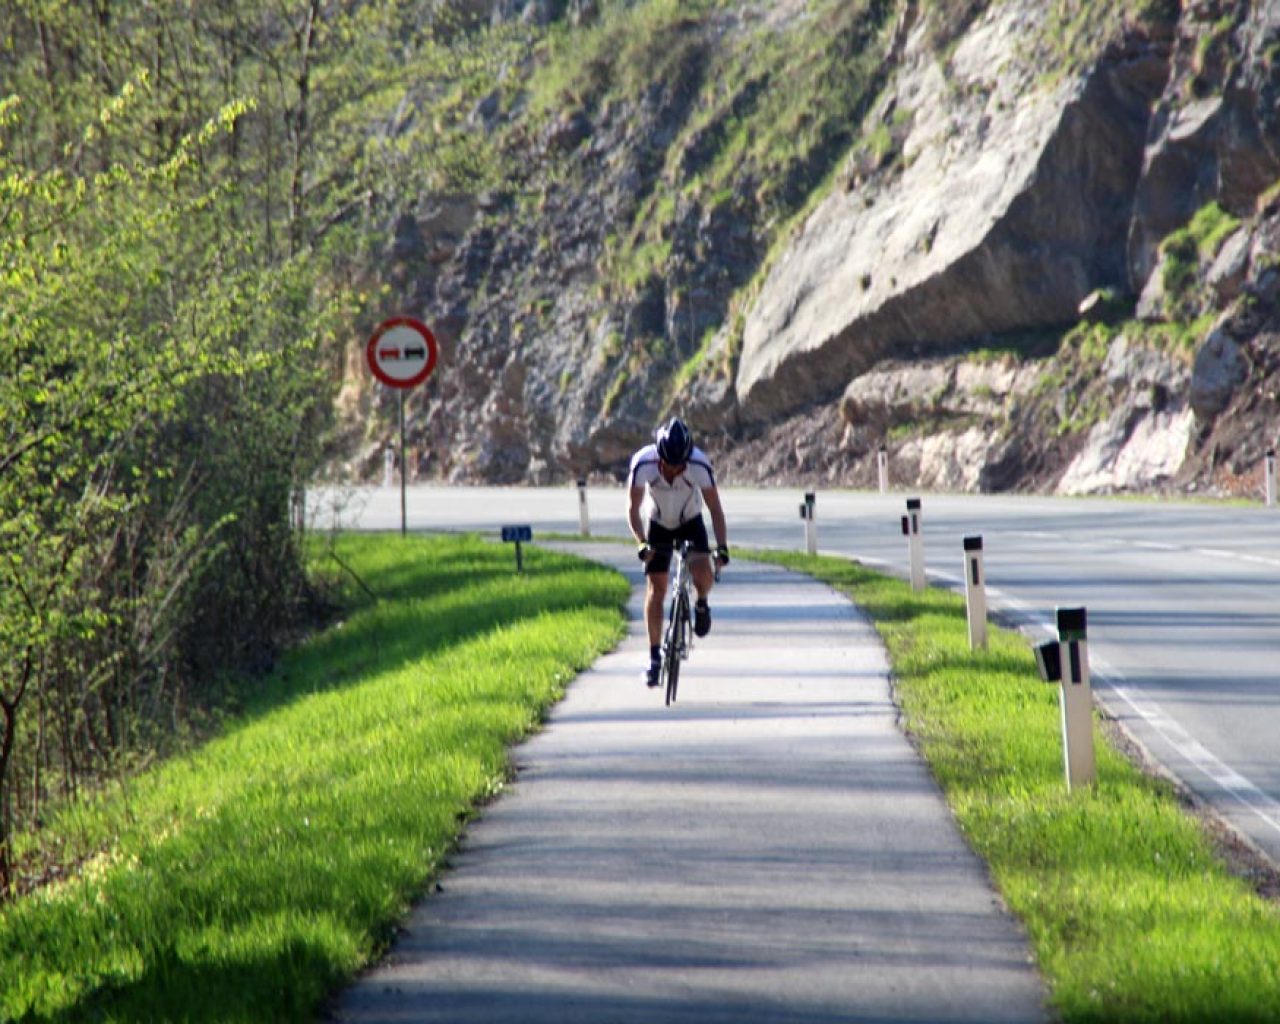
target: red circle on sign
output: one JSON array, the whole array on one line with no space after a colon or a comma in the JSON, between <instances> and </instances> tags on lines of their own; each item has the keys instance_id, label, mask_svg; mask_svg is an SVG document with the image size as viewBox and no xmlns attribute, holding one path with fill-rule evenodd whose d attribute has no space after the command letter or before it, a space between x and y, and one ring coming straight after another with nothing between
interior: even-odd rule
<instances>
[{"instance_id":1,"label":"red circle on sign","mask_svg":"<svg viewBox=\"0 0 1280 1024\"><path fill-rule=\"evenodd\" d=\"M375 377L383 383L393 388L411 388L425 381L434 369L438 356L438 348L434 336L428 327L417 319L407 316L397 316L388 319L376 328L367 345L366 354L368 364Z\"/></svg>"}]
</instances>

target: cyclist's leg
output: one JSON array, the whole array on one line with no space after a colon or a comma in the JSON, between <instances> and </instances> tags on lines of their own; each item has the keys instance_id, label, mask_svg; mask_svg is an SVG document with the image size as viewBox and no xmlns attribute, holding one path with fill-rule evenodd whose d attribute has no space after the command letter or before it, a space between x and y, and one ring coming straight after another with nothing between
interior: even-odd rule
<instances>
[{"instance_id":1,"label":"cyclist's leg","mask_svg":"<svg viewBox=\"0 0 1280 1024\"><path fill-rule=\"evenodd\" d=\"M692 557L690 561L692 577L699 601L705 601L709 594L715 582L712 560L710 554L700 554Z\"/></svg>"},{"instance_id":2,"label":"cyclist's leg","mask_svg":"<svg viewBox=\"0 0 1280 1024\"><path fill-rule=\"evenodd\" d=\"M646 594L645 609L647 632L651 647L660 644L663 618L663 606L669 583L669 574L673 553L673 547L676 542L675 533L651 521L647 533L647 540L652 549L652 555L645 568L646 580Z\"/></svg>"},{"instance_id":3,"label":"cyclist's leg","mask_svg":"<svg viewBox=\"0 0 1280 1024\"><path fill-rule=\"evenodd\" d=\"M649 644L649 657L644 673L646 685L651 688L659 685L662 662L661 649L663 617L663 602L667 587L668 575L652 573L646 575L645 616L647 637Z\"/></svg>"},{"instance_id":4,"label":"cyclist's leg","mask_svg":"<svg viewBox=\"0 0 1280 1024\"><path fill-rule=\"evenodd\" d=\"M651 647L657 647L661 641L665 597L669 581L668 572L646 574L645 618L648 639Z\"/></svg>"},{"instance_id":5,"label":"cyclist's leg","mask_svg":"<svg viewBox=\"0 0 1280 1024\"><path fill-rule=\"evenodd\" d=\"M661 662L661 646L665 596L668 588L671 557L672 532L650 522L647 538L654 551L645 569L646 579L645 612L646 631L649 644L649 662L646 671L646 684L652 687L658 685Z\"/></svg>"},{"instance_id":6,"label":"cyclist's leg","mask_svg":"<svg viewBox=\"0 0 1280 1024\"><path fill-rule=\"evenodd\" d=\"M714 583L714 573L710 556L709 540L703 518L699 515L681 526L677 532L680 538L690 540L693 553L690 558L690 571L697 597L693 612L695 636L706 636L711 627L711 615L707 599Z\"/></svg>"},{"instance_id":7,"label":"cyclist's leg","mask_svg":"<svg viewBox=\"0 0 1280 1024\"><path fill-rule=\"evenodd\" d=\"M690 541L692 554L689 559L690 568L695 590L699 599L704 601L714 582L714 576L710 554L709 540L704 519L700 515L682 524L672 534L677 544L682 540Z\"/></svg>"}]
</instances>

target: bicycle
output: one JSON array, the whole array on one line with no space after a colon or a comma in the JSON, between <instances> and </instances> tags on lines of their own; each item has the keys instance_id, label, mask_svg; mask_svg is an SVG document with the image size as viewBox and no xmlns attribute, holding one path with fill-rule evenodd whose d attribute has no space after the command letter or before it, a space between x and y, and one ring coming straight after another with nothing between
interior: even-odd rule
<instances>
[{"instance_id":1,"label":"bicycle","mask_svg":"<svg viewBox=\"0 0 1280 1024\"><path fill-rule=\"evenodd\" d=\"M692 648L694 634L692 624L694 589L689 563L692 552L690 541L682 541L673 551L670 579L671 600L661 647L662 665L660 678L665 690L665 702L668 706L676 701L681 662L687 659ZM720 564L712 557L714 577L718 582L720 576Z\"/></svg>"}]
</instances>

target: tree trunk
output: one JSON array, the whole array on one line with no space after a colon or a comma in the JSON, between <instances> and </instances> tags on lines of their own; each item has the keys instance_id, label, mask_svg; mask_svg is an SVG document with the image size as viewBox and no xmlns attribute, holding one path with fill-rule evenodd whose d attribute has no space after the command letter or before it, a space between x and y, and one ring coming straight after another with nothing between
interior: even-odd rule
<instances>
[{"instance_id":1,"label":"tree trunk","mask_svg":"<svg viewBox=\"0 0 1280 1024\"><path fill-rule=\"evenodd\" d=\"M296 256L301 250L305 239L304 208L303 167L308 128L311 59L320 0L310 0L304 24L298 35L299 65L297 78L298 98L293 123L293 145L290 196L290 257Z\"/></svg>"},{"instance_id":2,"label":"tree trunk","mask_svg":"<svg viewBox=\"0 0 1280 1024\"><path fill-rule=\"evenodd\" d=\"M14 882L11 851L12 808L9 796L12 788L8 776L15 741L18 710L29 683L32 671L31 652L27 650L17 686L11 699L0 697L0 713L3 717L3 738L0 742L0 798L0 902L12 895Z\"/></svg>"}]
</instances>

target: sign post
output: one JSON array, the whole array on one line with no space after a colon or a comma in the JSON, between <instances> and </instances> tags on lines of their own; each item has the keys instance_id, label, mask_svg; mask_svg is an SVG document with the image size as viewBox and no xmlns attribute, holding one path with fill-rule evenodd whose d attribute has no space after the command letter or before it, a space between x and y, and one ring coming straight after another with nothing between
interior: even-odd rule
<instances>
[{"instance_id":1,"label":"sign post","mask_svg":"<svg viewBox=\"0 0 1280 1024\"><path fill-rule=\"evenodd\" d=\"M372 373L383 384L398 391L399 459L401 490L401 534L406 533L406 457L404 391L424 382L434 370L438 357L438 347L434 336L428 327L420 321L408 316L396 316L384 321L375 329L366 346L366 359Z\"/></svg>"},{"instance_id":2,"label":"sign post","mask_svg":"<svg viewBox=\"0 0 1280 1024\"><path fill-rule=\"evenodd\" d=\"M522 548L521 544L532 540L532 529L530 525L509 525L501 527L501 536L504 543L515 542L516 570L519 575L523 570Z\"/></svg>"}]
</instances>

